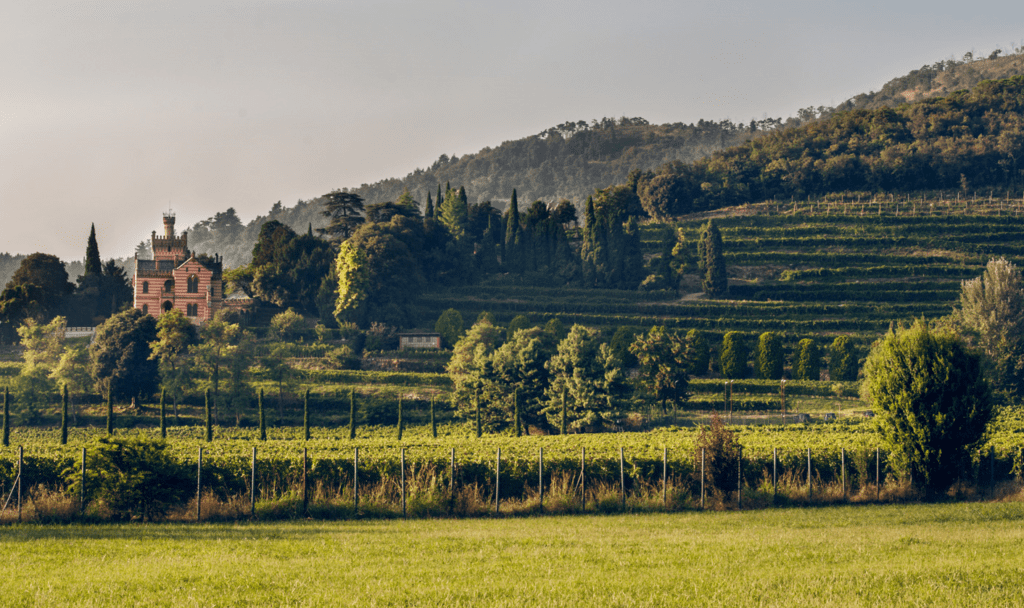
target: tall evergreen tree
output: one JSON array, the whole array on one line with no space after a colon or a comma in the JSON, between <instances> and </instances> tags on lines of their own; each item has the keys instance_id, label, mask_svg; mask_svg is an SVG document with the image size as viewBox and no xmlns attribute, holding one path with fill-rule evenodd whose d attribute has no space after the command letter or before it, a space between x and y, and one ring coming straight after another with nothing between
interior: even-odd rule
<instances>
[{"instance_id":1,"label":"tall evergreen tree","mask_svg":"<svg viewBox=\"0 0 1024 608\"><path fill-rule=\"evenodd\" d=\"M440 183L438 183L436 201L436 205L432 216L435 220L438 218L440 211L441 204L443 200L442 192Z\"/></svg>"},{"instance_id":2,"label":"tall evergreen tree","mask_svg":"<svg viewBox=\"0 0 1024 608\"><path fill-rule=\"evenodd\" d=\"M258 413L259 435L259 441L267 441L265 408L264 403L264 391L262 387L258 394Z\"/></svg>"},{"instance_id":3,"label":"tall evergreen tree","mask_svg":"<svg viewBox=\"0 0 1024 608\"><path fill-rule=\"evenodd\" d=\"M84 275L100 275L102 271L102 265L100 257L94 224L92 224L87 244L84 268Z\"/></svg>"},{"instance_id":4,"label":"tall evergreen tree","mask_svg":"<svg viewBox=\"0 0 1024 608\"><path fill-rule=\"evenodd\" d=\"M512 271L519 271L521 268L521 252L519 251L522 239L519 210L518 207L517 192L514 188L508 208L504 247L504 257L503 262L507 270Z\"/></svg>"},{"instance_id":5,"label":"tall evergreen tree","mask_svg":"<svg viewBox=\"0 0 1024 608\"><path fill-rule=\"evenodd\" d=\"M424 216L426 218L434 218L434 204L432 200L430 192L428 192L426 196L426 202Z\"/></svg>"},{"instance_id":6,"label":"tall evergreen tree","mask_svg":"<svg viewBox=\"0 0 1024 608\"><path fill-rule=\"evenodd\" d=\"M468 212L468 199L464 187L460 187L458 191L450 189L441 206L441 222L445 225L456 242L465 242L467 235L467 229L469 221Z\"/></svg>"},{"instance_id":7,"label":"tall evergreen tree","mask_svg":"<svg viewBox=\"0 0 1024 608\"><path fill-rule=\"evenodd\" d=\"M66 382L63 386L62 395L61 426L61 432L60 441L61 445L66 445L68 437L68 388Z\"/></svg>"},{"instance_id":8,"label":"tall evergreen tree","mask_svg":"<svg viewBox=\"0 0 1024 608\"><path fill-rule=\"evenodd\" d=\"M723 253L723 246L720 232L712 219L705 226L701 236L702 252L704 257L703 264L703 273L702 288L705 294L711 297L720 297L725 294L727 287L727 281L726 270Z\"/></svg>"}]
</instances>

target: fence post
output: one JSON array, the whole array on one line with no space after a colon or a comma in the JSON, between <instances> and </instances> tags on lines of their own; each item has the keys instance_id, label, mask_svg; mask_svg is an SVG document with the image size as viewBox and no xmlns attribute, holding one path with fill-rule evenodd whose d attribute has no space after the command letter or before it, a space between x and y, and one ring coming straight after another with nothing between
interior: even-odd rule
<instances>
[{"instance_id":1,"label":"fence post","mask_svg":"<svg viewBox=\"0 0 1024 608\"><path fill-rule=\"evenodd\" d=\"M737 490L737 506L742 508L742 446L738 446L738 467Z\"/></svg>"},{"instance_id":2,"label":"fence post","mask_svg":"<svg viewBox=\"0 0 1024 608\"><path fill-rule=\"evenodd\" d=\"M989 485L991 493L994 493L995 487L994 476L995 454L994 446L990 446L990 481Z\"/></svg>"},{"instance_id":3,"label":"fence post","mask_svg":"<svg viewBox=\"0 0 1024 608\"><path fill-rule=\"evenodd\" d=\"M81 483L80 500L81 502L80 509L83 516L86 505L86 448L82 447L81 477Z\"/></svg>"},{"instance_id":4,"label":"fence post","mask_svg":"<svg viewBox=\"0 0 1024 608\"><path fill-rule=\"evenodd\" d=\"M305 516L308 508L308 502L307 491L308 487L307 480L307 448L303 448L302 461L302 515Z\"/></svg>"},{"instance_id":5,"label":"fence post","mask_svg":"<svg viewBox=\"0 0 1024 608\"><path fill-rule=\"evenodd\" d=\"M841 448L841 476L843 495L844 501L847 497L846 469L845 458L845 448Z\"/></svg>"},{"instance_id":6,"label":"fence post","mask_svg":"<svg viewBox=\"0 0 1024 608\"><path fill-rule=\"evenodd\" d=\"M622 446L620 446L620 483L621 505L622 509L625 510L626 500L626 496L624 466L624 451Z\"/></svg>"},{"instance_id":7,"label":"fence post","mask_svg":"<svg viewBox=\"0 0 1024 608\"><path fill-rule=\"evenodd\" d=\"M582 508L585 512L586 506L585 481L585 457L586 451L584 446L581 450L581 477L580 484L581 490Z\"/></svg>"},{"instance_id":8,"label":"fence post","mask_svg":"<svg viewBox=\"0 0 1024 608\"><path fill-rule=\"evenodd\" d=\"M808 475L808 499L810 500L812 497L812 475L811 452L811 448L808 448L807 451Z\"/></svg>"},{"instance_id":9,"label":"fence post","mask_svg":"<svg viewBox=\"0 0 1024 608\"><path fill-rule=\"evenodd\" d=\"M539 447L538 472L539 503L540 510L543 511L543 501L544 497L543 488L543 447Z\"/></svg>"},{"instance_id":10,"label":"fence post","mask_svg":"<svg viewBox=\"0 0 1024 608\"><path fill-rule=\"evenodd\" d=\"M663 473L662 477L663 493L663 504L667 506L667 446L663 446Z\"/></svg>"},{"instance_id":11,"label":"fence post","mask_svg":"<svg viewBox=\"0 0 1024 608\"><path fill-rule=\"evenodd\" d=\"M701 509L704 509L705 505L705 448L701 448L701 481L700 485L701 495L700 499L701 505Z\"/></svg>"},{"instance_id":12,"label":"fence post","mask_svg":"<svg viewBox=\"0 0 1024 608\"><path fill-rule=\"evenodd\" d=\"M197 476L197 501L196 520L197 522L201 521L201 507L202 485L202 467L203 447L200 446L198 453Z\"/></svg>"},{"instance_id":13,"label":"fence post","mask_svg":"<svg viewBox=\"0 0 1024 608\"><path fill-rule=\"evenodd\" d=\"M495 491L495 512L496 514L500 513L500 475L501 453L500 447L497 447L496 464L495 472L496 476Z\"/></svg>"},{"instance_id":14,"label":"fence post","mask_svg":"<svg viewBox=\"0 0 1024 608\"><path fill-rule=\"evenodd\" d=\"M17 482L18 486L17 495L18 517L18 522L22 522L22 512L23 478L23 446L19 446L18 455L18 480Z\"/></svg>"},{"instance_id":15,"label":"fence post","mask_svg":"<svg viewBox=\"0 0 1024 608\"><path fill-rule=\"evenodd\" d=\"M254 517L255 513L256 495L256 466L257 450L254 445L252 448L251 475L251 508L250 517Z\"/></svg>"},{"instance_id":16,"label":"fence post","mask_svg":"<svg viewBox=\"0 0 1024 608\"><path fill-rule=\"evenodd\" d=\"M880 449L876 446L876 501L880 500Z\"/></svg>"},{"instance_id":17,"label":"fence post","mask_svg":"<svg viewBox=\"0 0 1024 608\"><path fill-rule=\"evenodd\" d=\"M405 518L407 514L406 505L406 490L405 467L405 448L403 447L400 451L401 482L401 495L402 517Z\"/></svg>"},{"instance_id":18,"label":"fence post","mask_svg":"<svg viewBox=\"0 0 1024 608\"><path fill-rule=\"evenodd\" d=\"M773 448L773 503L774 505L777 499L778 476L777 465L778 465L777 452L777 448Z\"/></svg>"},{"instance_id":19,"label":"fence post","mask_svg":"<svg viewBox=\"0 0 1024 608\"><path fill-rule=\"evenodd\" d=\"M354 450L353 471L353 485L354 507L356 514L358 514L358 504L359 500L358 487L358 463L359 449L357 446Z\"/></svg>"}]
</instances>

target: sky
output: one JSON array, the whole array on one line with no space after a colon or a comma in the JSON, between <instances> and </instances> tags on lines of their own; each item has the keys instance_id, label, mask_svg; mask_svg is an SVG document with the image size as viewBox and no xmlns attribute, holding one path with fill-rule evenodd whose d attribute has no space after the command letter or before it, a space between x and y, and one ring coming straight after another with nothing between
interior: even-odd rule
<instances>
[{"instance_id":1,"label":"sky","mask_svg":"<svg viewBox=\"0 0 1024 608\"><path fill-rule=\"evenodd\" d=\"M1024 45L1024 3L999 0L974 5L942 1L839 2L790 0L766 1L477 1L145 0L0 2L0 253L52 253L66 260L83 258L90 224L95 223L102 257L132 256L135 245L161 226L161 213L173 209L181 228L233 206L245 222L280 201L287 206L337 189L403 176L445 154L459 156L537 133L564 121L638 115L654 123L792 116L801 107L836 104L928 63Z\"/></svg>"}]
</instances>

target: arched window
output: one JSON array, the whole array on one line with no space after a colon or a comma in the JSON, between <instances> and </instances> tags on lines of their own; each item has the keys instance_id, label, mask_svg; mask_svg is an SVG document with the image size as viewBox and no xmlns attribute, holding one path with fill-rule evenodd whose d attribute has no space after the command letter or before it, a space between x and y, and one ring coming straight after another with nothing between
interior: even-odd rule
<instances>
[{"instance_id":1,"label":"arched window","mask_svg":"<svg viewBox=\"0 0 1024 608\"><path fill-rule=\"evenodd\" d=\"M171 302L169 301L165 301L162 306L163 312L167 312L171 310L173 306Z\"/></svg>"},{"instance_id":2,"label":"arched window","mask_svg":"<svg viewBox=\"0 0 1024 608\"><path fill-rule=\"evenodd\" d=\"M198 276L193 274L188 277L187 282L187 293L199 293L199 280Z\"/></svg>"},{"instance_id":3,"label":"arched window","mask_svg":"<svg viewBox=\"0 0 1024 608\"><path fill-rule=\"evenodd\" d=\"M142 309L143 314L148 314L148 304L143 304Z\"/></svg>"},{"instance_id":4,"label":"arched window","mask_svg":"<svg viewBox=\"0 0 1024 608\"><path fill-rule=\"evenodd\" d=\"M148 281L144 281L142 284L142 293L144 294L148 294L149 292L149 288Z\"/></svg>"},{"instance_id":5,"label":"arched window","mask_svg":"<svg viewBox=\"0 0 1024 608\"><path fill-rule=\"evenodd\" d=\"M187 304L187 310L186 314L190 317L194 317L198 316L198 304Z\"/></svg>"},{"instance_id":6,"label":"arched window","mask_svg":"<svg viewBox=\"0 0 1024 608\"><path fill-rule=\"evenodd\" d=\"M173 279L168 279L164 284L164 289L165 293L169 293L173 292L174 287L174 283Z\"/></svg>"}]
</instances>

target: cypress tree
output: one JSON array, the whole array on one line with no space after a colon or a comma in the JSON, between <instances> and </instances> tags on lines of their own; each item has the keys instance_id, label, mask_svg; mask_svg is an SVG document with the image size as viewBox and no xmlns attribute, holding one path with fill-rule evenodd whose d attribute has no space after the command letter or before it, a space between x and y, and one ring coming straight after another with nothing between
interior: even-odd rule
<instances>
[{"instance_id":1,"label":"cypress tree","mask_svg":"<svg viewBox=\"0 0 1024 608\"><path fill-rule=\"evenodd\" d=\"M307 236L311 237L313 236L313 232L311 222L308 223Z\"/></svg>"},{"instance_id":2,"label":"cypress tree","mask_svg":"<svg viewBox=\"0 0 1024 608\"><path fill-rule=\"evenodd\" d=\"M439 182L438 184L435 208L432 216L435 220L438 218L440 207L443 200L441 186Z\"/></svg>"},{"instance_id":3,"label":"cypress tree","mask_svg":"<svg viewBox=\"0 0 1024 608\"><path fill-rule=\"evenodd\" d=\"M354 389L350 389L350 406L349 429L349 439L353 441L356 437L356 402Z\"/></svg>"},{"instance_id":4,"label":"cypress tree","mask_svg":"<svg viewBox=\"0 0 1024 608\"><path fill-rule=\"evenodd\" d=\"M481 408L479 395L476 395L475 400L475 418L476 434L477 438L481 438L482 434Z\"/></svg>"},{"instance_id":5,"label":"cypress tree","mask_svg":"<svg viewBox=\"0 0 1024 608\"><path fill-rule=\"evenodd\" d=\"M521 240L521 229L517 198L517 192L514 188L507 213L505 240L504 249L505 260L503 258L503 263L508 270L519 270L521 264L519 247Z\"/></svg>"},{"instance_id":6,"label":"cypress tree","mask_svg":"<svg viewBox=\"0 0 1024 608\"><path fill-rule=\"evenodd\" d=\"M426 218L433 218L434 214L434 205L433 201L431 197L431 193L428 191L426 196L426 200L424 216Z\"/></svg>"},{"instance_id":7,"label":"cypress tree","mask_svg":"<svg viewBox=\"0 0 1024 608\"><path fill-rule=\"evenodd\" d=\"M777 334L773 332L764 332L759 338L757 352L757 374L760 379L781 379L783 372L784 363L781 340Z\"/></svg>"},{"instance_id":8,"label":"cypress tree","mask_svg":"<svg viewBox=\"0 0 1024 608\"><path fill-rule=\"evenodd\" d=\"M92 224L88 240L84 266L84 273L86 276L102 274L102 265L98 248L94 224Z\"/></svg>"},{"instance_id":9,"label":"cypress tree","mask_svg":"<svg viewBox=\"0 0 1024 608\"><path fill-rule=\"evenodd\" d=\"M62 395L61 431L61 437L60 441L61 445L66 445L68 436L68 390L66 382L63 386Z\"/></svg>"},{"instance_id":10,"label":"cypress tree","mask_svg":"<svg viewBox=\"0 0 1024 608\"><path fill-rule=\"evenodd\" d=\"M818 347L813 339L804 339L799 342L799 352L796 364L794 366L794 374L797 379L804 380L812 380L816 381L820 379L820 356Z\"/></svg>"},{"instance_id":11,"label":"cypress tree","mask_svg":"<svg viewBox=\"0 0 1024 608\"><path fill-rule=\"evenodd\" d=\"M400 395L398 399L397 414L397 437L400 442L402 439L404 422L403 419L403 406L401 397Z\"/></svg>"},{"instance_id":12,"label":"cypress tree","mask_svg":"<svg viewBox=\"0 0 1024 608\"><path fill-rule=\"evenodd\" d=\"M703 260L703 273L702 288L705 294L712 297L719 297L725 294L727 287L727 279L723 253L723 245L720 232L712 219L706 225L701 237Z\"/></svg>"},{"instance_id":13,"label":"cypress tree","mask_svg":"<svg viewBox=\"0 0 1024 608\"><path fill-rule=\"evenodd\" d=\"M560 433L562 435L567 435L567 389L563 387L561 395L561 410Z\"/></svg>"},{"instance_id":14,"label":"cypress tree","mask_svg":"<svg viewBox=\"0 0 1024 608\"><path fill-rule=\"evenodd\" d=\"M304 430L304 440L307 441L310 439L309 414L309 408L308 406L310 390L307 388L304 394L303 426Z\"/></svg>"},{"instance_id":15,"label":"cypress tree","mask_svg":"<svg viewBox=\"0 0 1024 608\"><path fill-rule=\"evenodd\" d=\"M720 354L720 367L722 375L727 378L738 379L746 377L747 373L747 365L749 354L744 338L739 332L731 331L724 334L722 348Z\"/></svg>"},{"instance_id":16,"label":"cypress tree","mask_svg":"<svg viewBox=\"0 0 1024 608\"><path fill-rule=\"evenodd\" d=\"M518 389L515 389L513 395L514 405L515 427L515 431L516 437L521 437L522 431L520 408L518 400Z\"/></svg>"},{"instance_id":17,"label":"cypress tree","mask_svg":"<svg viewBox=\"0 0 1024 608\"><path fill-rule=\"evenodd\" d=\"M108 391L106 407L106 427L107 435L112 435L114 430L113 394L114 383L112 377L108 383Z\"/></svg>"},{"instance_id":18,"label":"cypress tree","mask_svg":"<svg viewBox=\"0 0 1024 608\"><path fill-rule=\"evenodd\" d=\"M160 411L160 433L162 439L166 439L167 434L166 423L166 407L165 403L166 389L161 390L159 405Z\"/></svg>"},{"instance_id":19,"label":"cypress tree","mask_svg":"<svg viewBox=\"0 0 1024 608\"><path fill-rule=\"evenodd\" d=\"M10 423L9 400L9 388L5 386L4 390L3 409L2 445L5 447L9 446L10 442Z\"/></svg>"},{"instance_id":20,"label":"cypress tree","mask_svg":"<svg viewBox=\"0 0 1024 608\"><path fill-rule=\"evenodd\" d=\"M436 439L437 437L437 429L435 415L435 397L432 397L430 404L430 420L432 433L432 437Z\"/></svg>"},{"instance_id":21,"label":"cypress tree","mask_svg":"<svg viewBox=\"0 0 1024 608\"><path fill-rule=\"evenodd\" d=\"M210 389L206 389L204 397L205 397L205 442L212 442L213 435L212 426L212 415L210 399Z\"/></svg>"},{"instance_id":22,"label":"cypress tree","mask_svg":"<svg viewBox=\"0 0 1024 608\"><path fill-rule=\"evenodd\" d=\"M267 441L265 410L264 403L264 390L261 388L258 394L258 408L259 430L259 441Z\"/></svg>"}]
</instances>

